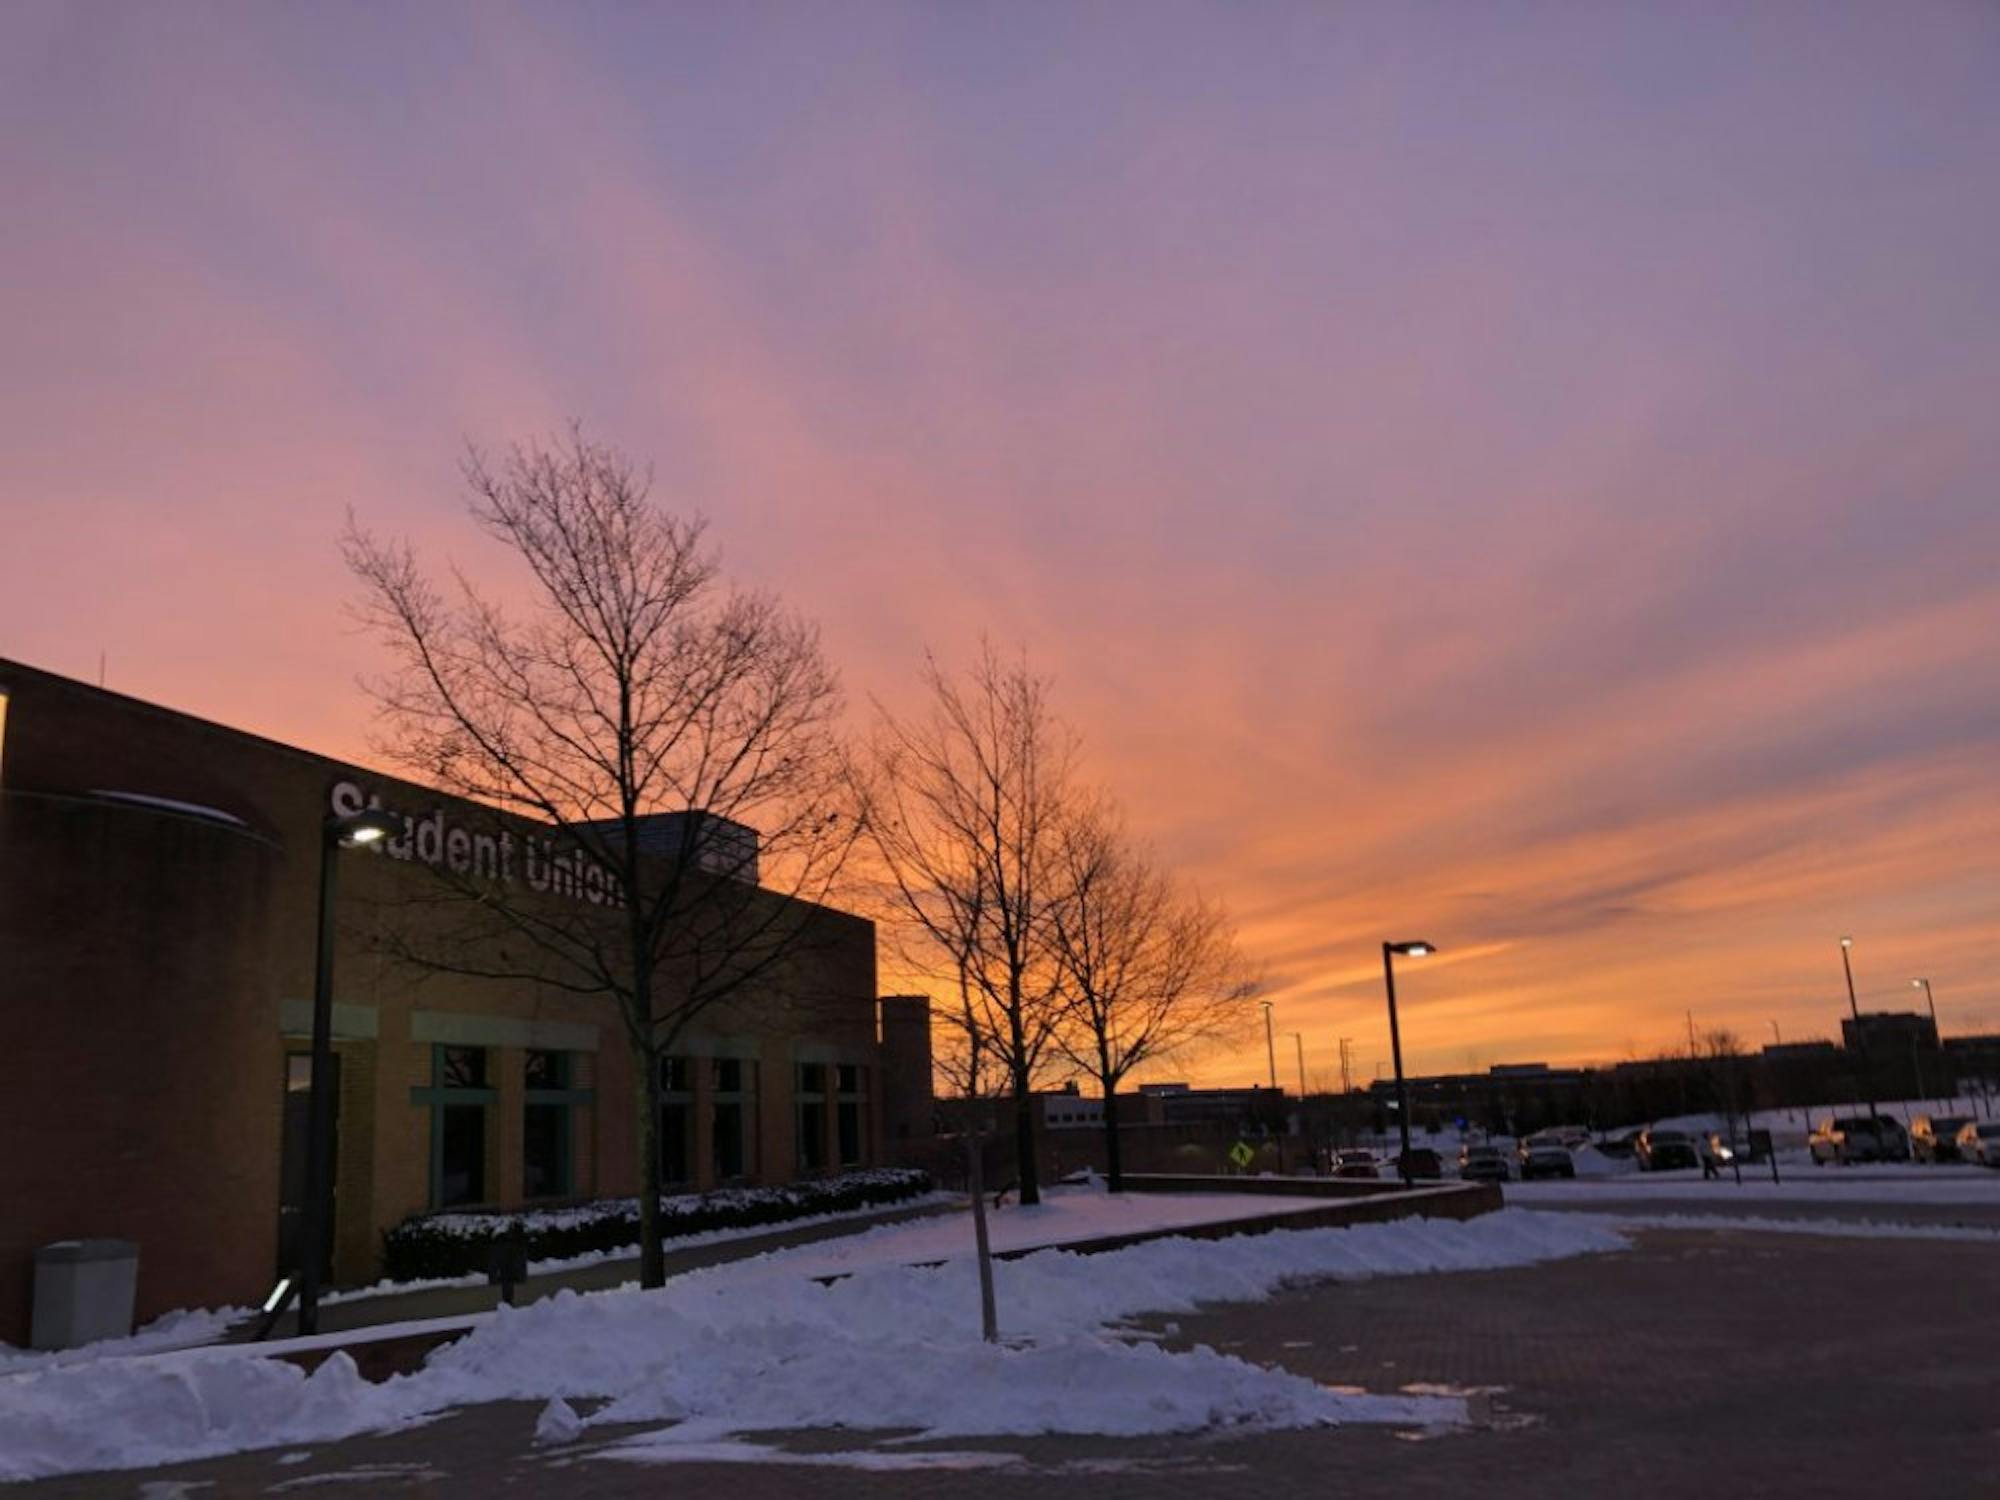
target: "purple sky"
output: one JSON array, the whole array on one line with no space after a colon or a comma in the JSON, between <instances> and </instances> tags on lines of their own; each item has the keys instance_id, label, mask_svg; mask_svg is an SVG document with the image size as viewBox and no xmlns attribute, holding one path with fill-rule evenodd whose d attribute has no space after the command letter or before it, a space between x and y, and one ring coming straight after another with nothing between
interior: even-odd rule
<instances>
[{"instance_id":1,"label":"purple sky","mask_svg":"<svg viewBox=\"0 0 2000 1500\"><path fill-rule=\"evenodd\" d=\"M1836 937L1851 929L1864 1006L1902 1005L1927 972L1947 1030L2000 1027L2000 20L1990 5L926 6L38 5L0 11L0 652L137 694L339 754L362 748L369 646L346 629L335 537L345 508L480 567L454 477L460 443L540 434L570 418L656 465L661 493L712 516L731 568L818 618L856 699L906 700L924 646L962 660L981 632L1028 646L1142 829L1235 912L1317 1074L1351 1035L1365 1072L1387 1052L1375 944L1420 935L1448 949L1406 981L1415 1068L1622 1055L1670 1044L1686 1024L1830 1035L1843 1001ZM1192 1067L1216 1082L1262 1074L1261 1035Z\"/></svg>"}]
</instances>

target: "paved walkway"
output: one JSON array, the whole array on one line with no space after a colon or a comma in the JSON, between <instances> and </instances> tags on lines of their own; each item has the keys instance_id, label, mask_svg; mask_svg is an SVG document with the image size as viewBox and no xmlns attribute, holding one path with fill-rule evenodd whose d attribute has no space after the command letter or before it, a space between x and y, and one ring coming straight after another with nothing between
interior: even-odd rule
<instances>
[{"instance_id":1,"label":"paved walkway","mask_svg":"<svg viewBox=\"0 0 2000 1500\"><path fill-rule=\"evenodd\" d=\"M1053 1492L1113 1500L1177 1493L1208 1498L1303 1493L1406 1500L1544 1500L1548 1495L1866 1500L1911 1494L1978 1495L2000 1469L2000 1366L1993 1339L2000 1259L1984 1244L1678 1230L1641 1232L1632 1252L1513 1270L1329 1284L1177 1319L1176 1344L1203 1343L1328 1382L1389 1392L1415 1383L1490 1388L1483 1428L1423 1440L1373 1427L1129 1441L1091 1439L957 1440L938 1447L989 1452L1010 1467L883 1472L774 1464L638 1466L533 1448L534 1406L504 1403L468 1410L411 1432L327 1446L289 1463L272 1451L153 1472L24 1485L9 1495L214 1500L332 1487L334 1492L598 1497L728 1493L742 1500L788 1497L1043 1500ZM797 1453L868 1448L868 1434L812 1432L781 1440Z\"/></svg>"}]
</instances>

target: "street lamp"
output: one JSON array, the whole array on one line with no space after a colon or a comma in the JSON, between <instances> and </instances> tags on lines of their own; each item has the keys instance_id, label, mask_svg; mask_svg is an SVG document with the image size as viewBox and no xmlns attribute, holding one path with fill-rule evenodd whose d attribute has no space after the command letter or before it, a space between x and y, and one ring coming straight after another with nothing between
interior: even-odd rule
<instances>
[{"instance_id":1,"label":"street lamp","mask_svg":"<svg viewBox=\"0 0 2000 1500\"><path fill-rule=\"evenodd\" d=\"M1409 1110L1406 1084L1400 1049L1400 1038L1393 967L1393 956L1421 957L1436 953L1435 946L1425 941L1385 942L1382 946L1396 1088L1400 1142L1399 1173L1406 1187L1411 1184Z\"/></svg>"},{"instance_id":2,"label":"street lamp","mask_svg":"<svg viewBox=\"0 0 2000 1500\"><path fill-rule=\"evenodd\" d=\"M316 1334L318 1297L331 1217L332 1176L330 1157L333 1093L330 1083L332 1064L331 1025L337 858L343 848L367 846L403 831L403 820L379 808L365 808L351 814L329 816L323 824L316 971L313 1007L305 1198L302 1216L298 1330L301 1335Z\"/></svg>"},{"instance_id":3,"label":"street lamp","mask_svg":"<svg viewBox=\"0 0 2000 1500\"><path fill-rule=\"evenodd\" d=\"M1260 1002L1264 1012L1267 1034L1267 1051L1270 1087L1275 1091L1278 1087L1276 1078L1274 1035L1272 1027L1273 1002L1265 1000Z\"/></svg>"},{"instance_id":4,"label":"street lamp","mask_svg":"<svg viewBox=\"0 0 2000 1500\"><path fill-rule=\"evenodd\" d=\"M1856 1046L1860 1055L1864 1085L1867 1095L1871 1119L1879 1117L1875 1094L1870 1055L1858 1008L1850 958L1853 939L1849 936L1841 936L1840 943L1845 977L1853 1020Z\"/></svg>"},{"instance_id":5,"label":"street lamp","mask_svg":"<svg viewBox=\"0 0 2000 1500\"><path fill-rule=\"evenodd\" d=\"M1930 1019L1935 1033L1937 1025L1934 1000L1932 993L1930 981L1926 978L1912 979L1911 984L1913 988L1920 988L1925 992Z\"/></svg>"}]
</instances>

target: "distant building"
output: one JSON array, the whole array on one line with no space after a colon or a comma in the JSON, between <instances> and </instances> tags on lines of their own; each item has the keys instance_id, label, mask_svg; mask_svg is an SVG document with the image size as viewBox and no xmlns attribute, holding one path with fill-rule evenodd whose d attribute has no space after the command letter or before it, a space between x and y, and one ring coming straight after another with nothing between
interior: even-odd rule
<instances>
[{"instance_id":1,"label":"distant building","mask_svg":"<svg viewBox=\"0 0 2000 1500\"><path fill-rule=\"evenodd\" d=\"M1283 1090L1257 1085L1241 1088L1196 1089L1183 1082L1140 1084L1137 1091L1145 1103L1144 1119L1150 1123L1173 1125L1220 1123L1242 1128L1275 1131L1284 1129L1288 1100Z\"/></svg>"},{"instance_id":2,"label":"distant building","mask_svg":"<svg viewBox=\"0 0 2000 1500\"><path fill-rule=\"evenodd\" d=\"M1939 1047L1939 1035L1934 1020L1927 1014L1915 1012L1863 1012L1858 1018L1850 1017L1842 1019L1843 1044L1849 1051L1864 1051L1889 1057L1906 1056L1911 1050L1936 1051Z\"/></svg>"},{"instance_id":3,"label":"distant building","mask_svg":"<svg viewBox=\"0 0 2000 1500\"><path fill-rule=\"evenodd\" d=\"M1836 1058L1840 1049L1836 1043L1828 1039L1818 1039L1785 1043L1766 1044L1761 1050L1761 1057L1774 1062L1807 1062Z\"/></svg>"},{"instance_id":4,"label":"distant building","mask_svg":"<svg viewBox=\"0 0 2000 1500\"><path fill-rule=\"evenodd\" d=\"M1071 1081L1061 1091L1037 1095L1041 1113L1041 1124L1052 1129L1102 1128L1104 1123L1104 1105L1101 1097L1083 1097L1075 1081Z\"/></svg>"}]
</instances>

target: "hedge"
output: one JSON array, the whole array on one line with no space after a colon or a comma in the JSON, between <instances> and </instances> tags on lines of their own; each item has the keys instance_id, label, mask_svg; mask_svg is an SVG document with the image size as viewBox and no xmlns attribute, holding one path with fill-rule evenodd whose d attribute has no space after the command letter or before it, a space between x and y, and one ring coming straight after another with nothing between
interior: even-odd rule
<instances>
[{"instance_id":1,"label":"hedge","mask_svg":"<svg viewBox=\"0 0 2000 1500\"><path fill-rule=\"evenodd\" d=\"M532 1262L635 1247L639 1240L639 1202L637 1197L594 1201L569 1207L506 1213L443 1213L413 1216L383 1232L383 1278L404 1281L486 1273L490 1246L519 1233ZM776 1225L806 1217L905 1201L932 1190L934 1180L924 1170L877 1168L771 1187L732 1188L660 1198L666 1239L716 1230Z\"/></svg>"}]
</instances>

